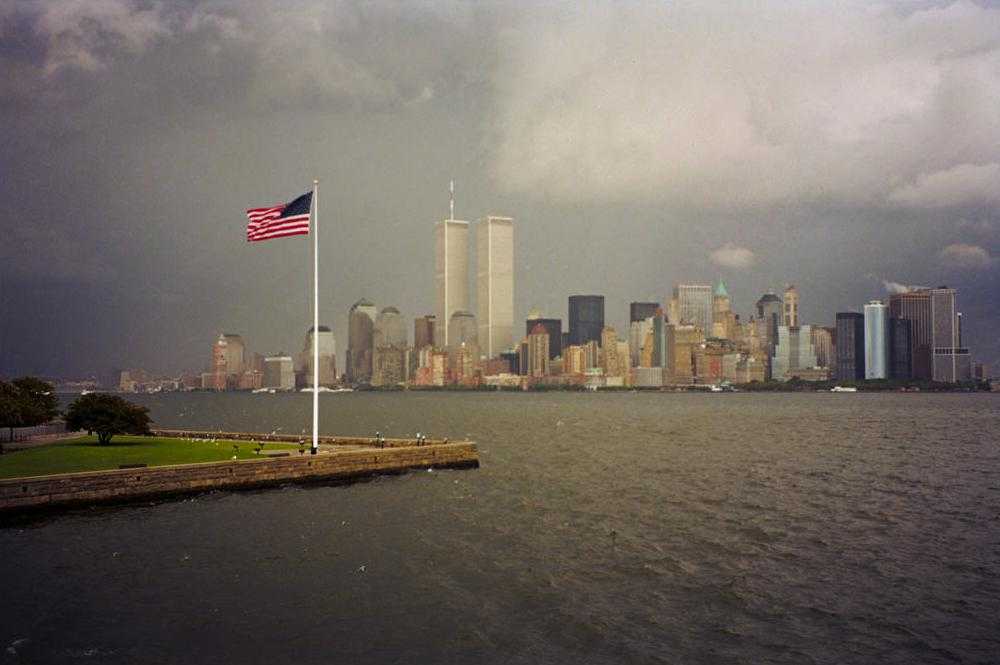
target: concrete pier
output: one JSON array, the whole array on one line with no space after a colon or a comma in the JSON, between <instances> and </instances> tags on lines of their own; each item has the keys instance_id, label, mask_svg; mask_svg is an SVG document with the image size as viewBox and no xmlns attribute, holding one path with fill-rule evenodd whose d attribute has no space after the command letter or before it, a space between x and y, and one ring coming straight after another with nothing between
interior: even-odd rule
<instances>
[{"instance_id":1,"label":"concrete pier","mask_svg":"<svg viewBox=\"0 0 1000 665\"><path fill-rule=\"evenodd\" d=\"M479 467L476 443L469 441L448 442L441 440L429 440L419 445L415 439L388 439L384 446L376 447L376 440L350 437L325 437L323 449L316 455L295 453L286 457L264 457L257 459L74 473L0 480L0 514L65 506L127 501L211 490L252 488L294 483L346 481L386 473L400 473L410 469ZM263 439L261 435L234 433L204 433L174 430L156 430L155 436L177 436L187 438L220 438L241 440L298 442L299 438Z\"/></svg>"}]
</instances>

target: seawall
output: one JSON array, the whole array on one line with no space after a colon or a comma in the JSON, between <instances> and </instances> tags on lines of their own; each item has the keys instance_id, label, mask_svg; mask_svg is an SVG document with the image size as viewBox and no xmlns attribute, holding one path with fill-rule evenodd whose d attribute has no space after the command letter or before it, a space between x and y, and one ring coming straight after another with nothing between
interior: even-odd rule
<instances>
[{"instance_id":1,"label":"seawall","mask_svg":"<svg viewBox=\"0 0 1000 665\"><path fill-rule=\"evenodd\" d=\"M384 473L397 473L416 468L448 468L479 467L476 443L464 441L356 450L348 450L283 457L74 473L0 480L0 514L65 506L127 501L219 489L237 489L263 487L289 483L343 481Z\"/></svg>"}]
</instances>

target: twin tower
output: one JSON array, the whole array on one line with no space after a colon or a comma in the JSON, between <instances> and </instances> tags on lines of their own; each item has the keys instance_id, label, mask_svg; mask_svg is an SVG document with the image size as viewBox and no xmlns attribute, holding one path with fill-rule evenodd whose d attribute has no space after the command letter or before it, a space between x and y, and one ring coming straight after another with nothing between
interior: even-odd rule
<instances>
[{"instance_id":1,"label":"twin tower","mask_svg":"<svg viewBox=\"0 0 1000 665\"><path fill-rule=\"evenodd\" d=\"M485 216L475 223L476 243L476 264L477 342L481 356L493 358L513 347L514 265L513 220L507 217ZM443 349L458 342L458 328L471 317L469 294L470 275L469 222L447 218L435 224L435 345Z\"/></svg>"}]
</instances>

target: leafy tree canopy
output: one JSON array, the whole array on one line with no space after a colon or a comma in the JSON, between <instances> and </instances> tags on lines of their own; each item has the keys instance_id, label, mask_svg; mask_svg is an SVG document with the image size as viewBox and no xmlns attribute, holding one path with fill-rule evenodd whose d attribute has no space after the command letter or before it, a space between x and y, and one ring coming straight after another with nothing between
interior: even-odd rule
<instances>
[{"instance_id":1,"label":"leafy tree canopy","mask_svg":"<svg viewBox=\"0 0 1000 665\"><path fill-rule=\"evenodd\" d=\"M10 382L0 382L0 426L12 429L18 427L33 427L50 421L59 415L57 398L54 393L52 385L35 377L22 377Z\"/></svg>"},{"instance_id":2,"label":"leafy tree canopy","mask_svg":"<svg viewBox=\"0 0 1000 665\"><path fill-rule=\"evenodd\" d=\"M95 393L81 396L72 403L66 413L66 426L68 430L85 430L89 433L97 433L100 445L108 444L114 434L128 434L141 435L148 434L151 421L147 408L136 405L116 395Z\"/></svg>"}]
</instances>

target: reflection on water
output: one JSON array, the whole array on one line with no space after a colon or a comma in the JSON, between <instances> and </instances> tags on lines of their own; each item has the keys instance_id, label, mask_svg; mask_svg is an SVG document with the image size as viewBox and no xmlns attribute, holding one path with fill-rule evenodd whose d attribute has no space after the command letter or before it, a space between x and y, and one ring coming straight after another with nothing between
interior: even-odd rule
<instances>
[{"instance_id":1,"label":"reflection on water","mask_svg":"<svg viewBox=\"0 0 1000 665\"><path fill-rule=\"evenodd\" d=\"M480 443L480 470L420 472L353 485L210 494L156 504L85 510L0 530L4 599L0 611L0 662L387 662L685 662L995 662L1000 651L1000 395L393 394L323 395L324 433L470 437ZM310 424L310 395L177 394L142 398L163 426L300 432Z\"/></svg>"}]
</instances>

